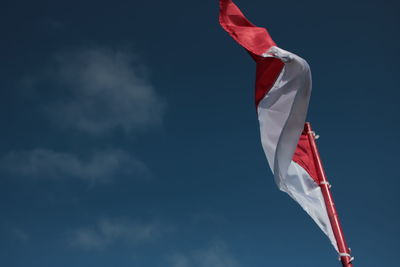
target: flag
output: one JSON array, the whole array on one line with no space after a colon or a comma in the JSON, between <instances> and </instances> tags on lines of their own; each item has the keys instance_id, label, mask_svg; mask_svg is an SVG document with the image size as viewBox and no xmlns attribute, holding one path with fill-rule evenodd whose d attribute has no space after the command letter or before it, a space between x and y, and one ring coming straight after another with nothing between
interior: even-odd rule
<instances>
[{"instance_id":1,"label":"flag","mask_svg":"<svg viewBox=\"0 0 400 267\"><path fill-rule=\"evenodd\" d=\"M337 251L337 245L326 208L323 195L321 191L318 173L310 146L308 128L304 126L308 108L312 85L310 68L307 62L295 54L278 47L265 28L258 27L249 22L237 6L230 0L220 0L220 24L230 35L233 39L248 51L256 63L255 101L260 128L261 142L269 165L273 173L277 186L292 197L305 210L328 237Z\"/></svg>"}]
</instances>

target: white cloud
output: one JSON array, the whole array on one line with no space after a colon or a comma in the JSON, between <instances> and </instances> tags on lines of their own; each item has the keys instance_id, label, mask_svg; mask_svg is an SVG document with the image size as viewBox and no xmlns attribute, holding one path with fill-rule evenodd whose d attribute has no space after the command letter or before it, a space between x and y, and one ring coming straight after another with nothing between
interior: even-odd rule
<instances>
[{"instance_id":1,"label":"white cloud","mask_svg":"<svg viewBox=\"0 0 400 267\"><path fill-rule=\"evenodd\" d=\"M147 223L117 219L105 219L97 221L96 226L78 229L73 232L70 242L71 246L87 249L103 249L117 242L128 242L132 244L138 244L151 241L158 238L161 233L161 228L159 224L154 222L152 223Z\"/></svg>"},{"instance_id":2,"label":"white cloud","mask_svg":"<svg viewBox=\"0 0 400 267\"><path fill-rule=\"evenodd\" d=\"M239 267L241 266L235 257L230 253L226 244L222 241L218 241L213 243L208 247L203 249L196 250L186 254L182 253L176 253L171 256L170 260L172 267Z\"/></svg>"},{"instance_id":3,"label":"white cloud","mask_svg":"<svg viewBox=\"0 0 400 267\"><path fill-rule=\"evenodd\" d=\"M23 242L25 242L29 241L30 237L27 232L26 232L23 230L19 228L14 227L14 228L11 229L11 233L15 236L14 237Z\"/></svg>"},{"instance_id":4,"label":"white cloud","mask_svg":"<svg viewBox=\"0 0 400 267\"><path fill-rule=\"evenodd\" d=\"M77 129L92 134L103 134L116 129L121 129L129 133L160 125L165 109L165 100L157 94L153 86L143 73L142 67L134 63L133 57L129 53L107 49L89 49L84 51L59 54L56 58L56 62L51 71L51 78L54 88L59 94L59 99L48 106L46 110L56 124L63 127Z\"/></svg>"},{"instance_id":5,"label":"white cloud","mask_svg":"<svg viewBox=\"0 0 400 267\"><path fill-rule=\"evenodd\" d=\"M18 176L44 178L48 179L71 178L77 178L93 182L106 182L120 176L127 177L132 177L137 176L144 177L148 177L149 171L145 164L122 151L118 150L113 150L98 152L86 158L77 156L73 154L56 152L51 150L43 149L36 149L29 151L14 151L9 153L0 159L0 169L10 174Z\"/></svg>"},{"instance_id":6,"label":"white cloud","mask_svg":"<svg viewBox=\"0 0 400 267\"><path fill-rule=\"evenodd\" d=\"M193 267L190 264L190 260L186 255L178 253L177 253L173 255L172 255L170 259L171 264L172 262L172 267Z\"/></svg>"}]
</instances>

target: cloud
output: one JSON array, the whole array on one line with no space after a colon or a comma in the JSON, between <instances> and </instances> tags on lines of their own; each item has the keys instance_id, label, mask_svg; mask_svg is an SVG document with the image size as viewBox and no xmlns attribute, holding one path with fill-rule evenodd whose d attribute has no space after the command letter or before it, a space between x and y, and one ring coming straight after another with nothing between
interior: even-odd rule
<instances>
[{"instance_id":1,"label":"cloud","mask_svg":"<svg viewBox=\"0 0 400 267\"><path fill-rule=\"evenodd\" d=\"M26 242L29 241L30 237L25 231L19 228L14 227L14 228L11 229L11 233L12 233L14 237L22 242Z\"/></svg>"},{"instance_id":2,"label":"cloud","mask_svg":"<svg viewBox=\"0 0 400 267\"><path fill-rule=\"evenodd\" d=\"M133 244L139 244L157 239L161 233L161 228L159 223L147 223L117 219L102 219L97 222L95 226L86 228L81 228L74 231L71 238L70 243L72 246L90 250L93 249L103 249L118 242L127 242Z\"/></svg>"},{"instance_id":3,"label":"cloud","mask_svg":"<svg viewBox=\"0 0 400 267\"><path fill-rule=\"evenodd\" d=\"M78 157L74 154L57 152L45 149L36 149L29 151L14 151L9 153L0 159L0 169L9 174L25 177L33 177L50 179L77 178L93 182L106 182L120 176L127 177L139 176L142 177L148 177L149 171L145 164L126 153L120 150L112 150L99 152L95 153L89 157Z\"/></svg>"},{"instance_id":4,"label":"cloud","mask_svg":"<svg viewBox=\"0 0 400 267\"><path fill-rule=\"evenodd\" d=\"M162 121L166 104L164 100L155 90L152 84L146 77L143 67L134 62L134 57L126 52L109 49L94 48L76 52L63 53L58 55L49 73L50 84L58 95L54 101L46 107L46 111L56 125L66 128L77 129L90 134L104 134L116 129L121 129L128 133L139 131L160 125Z\"/></svg>"},{"instance_id":5,"label":"cloud","mask_svg":"<svg viewBox=\"0 0 400 267\"><path fill-rule=\"evenodd\" d=\"M224 242L220 241L216 241L206 248L193 251L189 253L185 254L181 253L177 253L173 254L170 258L171 266L174 267L239 267L241 266L234 256L230 253L227 246Z\"/></svg>"},{"instance_id":6,"label":"cloud","mask_svg":"<svg viewBox=\"0 0 400 267\"><path fill-rule=\"evenodd\" d=\"M190 259L185 255L177 253L177 254L172 255L172 258L171 256L170 260L172 264L172 267L192 267L190 263Z\"/></svg>"}]
</instances>

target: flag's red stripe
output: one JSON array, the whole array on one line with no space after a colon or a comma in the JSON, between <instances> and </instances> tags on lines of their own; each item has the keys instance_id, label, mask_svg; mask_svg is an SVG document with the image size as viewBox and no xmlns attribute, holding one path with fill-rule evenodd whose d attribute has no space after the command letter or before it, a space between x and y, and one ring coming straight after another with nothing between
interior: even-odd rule
<instances>
[{"instance_id":1,"label":"flag's red stripe","mask_svg":"<svg viewBox=\"0 0 400 267\"><path fill-rule=\"evenodd\" d=\"M311 177L318 185L319 183L319 178L313 154L311 149L309 140L309 136L305 130L304 130L301 135L292 160L301 166Z\"/></svg>"},{"instance_id":2,"label":"flag's red stripe","mask_svg":"<svg viewBox=\"0 0 400 267\"><path fill-rule=\"evenodd\" d=\"M257 55L261 55L267 51L271 47L276 45L265 28L257 27L250 22L246 18L237 6L230 0L220 0L220 16L219 18L221 26L241 45L246 49L251 52Z\"/></svg>"},{"instance_id":3,"label":"flag's red stripe","mask_svg":"<svg viewBox=\"0 0 400 267\"><path fill-rule=\"evenodd\" d=\"M264 53L268 51L271 47L276 45L265 28L255 26L246 18L238 7L230 0L220 0L220 24L231 36L234 39L247 50L257 63L256 83L255 94L255 102L256 107L272 87L278 77L284 66L284 64L281 60L274 58L267 58L260 56Z\"/></svg>"},{"instance_id":4,"label":"flag's red stripe","mask_svg":"<svg viewBox=\"0 0 400 267\"><path fill-rule=\"evenodd\" d=\"M257 63L256 75L255 96L255 103L257 108L260 102L270 90L276 81L284 66L284 63L280 59L269 57L257 57L256 61Z\"/></svg>"}]
</instances>

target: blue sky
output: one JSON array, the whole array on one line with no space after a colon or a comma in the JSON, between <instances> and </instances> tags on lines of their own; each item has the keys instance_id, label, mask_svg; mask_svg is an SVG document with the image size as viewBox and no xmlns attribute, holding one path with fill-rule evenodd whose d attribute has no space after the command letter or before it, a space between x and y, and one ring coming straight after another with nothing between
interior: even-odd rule
<instances>
[{"instance_id":1,"label":"blue sky","mask_svg":"<svg viewBox=\"0 0 400 267\"><path fill-rule=\"evenodd\" d=\"M183 267L340 266L335 252L324 235L294 201L276 188L261 147L253 97L254 65L251 59L218 25L218 1L3 1L0 10L1 53L0 106L0 257L2 267L71 267L87 266ZM348 241L356 258L355 266L396 266L400 222L398 188L400 183L397 167L400 145L398 140L400 107L397 103L399 96L399 4L395 1L293 1L277 2L236 0L238 5L253 23L267 28L279 46L300 55L310 63L314 86L308 117L320 137L319 146Z\"/></svg>"}]
</instances>

